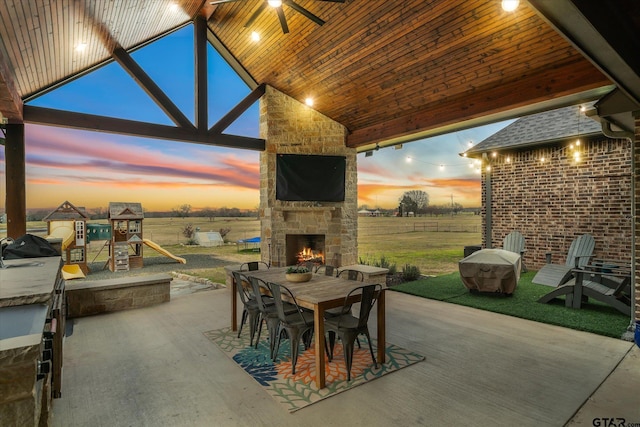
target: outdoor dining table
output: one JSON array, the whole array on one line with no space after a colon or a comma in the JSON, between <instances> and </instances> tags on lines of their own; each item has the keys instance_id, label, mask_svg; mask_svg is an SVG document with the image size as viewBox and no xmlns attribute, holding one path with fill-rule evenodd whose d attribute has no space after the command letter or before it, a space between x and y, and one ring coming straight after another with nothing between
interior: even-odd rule
<instances>
[{"instance_id":1,"label":"outdoor dining table","mask_svg":"<svg viewBox=\"0 0 640 427\"><path fill-rule=\"evenodd\" d=\"M325 368L324 311L328 309L342 306L347 295L353 288L363 285L363 283L342 278L328 276L321 274L314 274L310 281L301 283L288 282L285 277L286 267L273 267L275 268L251 271L242 271L242 274L248 277L256 277L265 281L284 285L290 289L299 306L312 310L314 314L314 334L315 350L316 384L319 389L325 387ZM385 285L384 285L377 302L377 359L379 363L385 363L385 344L386 340L385 317ZM237 330L237 308L235 295L237 294L237 284L233 280L231 293L232 303L231 324L233 330ZM361 295L354 295L355 299L349 303L354 303L360 300Z\"/></svg>"}]
</instances>

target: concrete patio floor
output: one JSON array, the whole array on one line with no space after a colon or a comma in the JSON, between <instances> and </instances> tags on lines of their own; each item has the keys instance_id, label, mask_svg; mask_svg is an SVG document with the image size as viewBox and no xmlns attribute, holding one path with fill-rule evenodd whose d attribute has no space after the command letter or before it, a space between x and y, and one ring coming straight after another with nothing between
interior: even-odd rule
<instances>
[{"instance_id":1,"label":"concrete patio floor","mask_svg":"<svg viewBox=\"0 0 640 427\"><path fill-rule=\"evenodd\" d=\"M624 418L628 424L640 425L640 351L633 343L393 292L387 294L387 341L425 355L424 361L290 414L262 390L260 386L204 336L202 332L229 326L229 289L221 289L173 296L171 302L152 307L69 320L74 330L65 340L62 398L53 401L53 426L328 426L429 426L454 425L497 426L531 426L594 425L594 418Z\"/></svg>"}]
</instances>

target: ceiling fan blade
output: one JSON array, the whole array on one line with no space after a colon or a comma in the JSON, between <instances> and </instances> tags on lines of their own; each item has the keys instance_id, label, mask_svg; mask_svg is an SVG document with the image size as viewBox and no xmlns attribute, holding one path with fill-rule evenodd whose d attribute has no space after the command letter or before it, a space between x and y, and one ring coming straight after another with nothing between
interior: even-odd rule
<instances>
[{"instance_id":1,"label":"ceiling fan blade","mask_svg":"<svg viewBox=\"0 0 640 427\"><path fill-rule=\"evenodd\" d=\"M243 26L246 28L252 25L253 23L264 10L266 7L268 3L264 1L249 19L245 25Z\"/></svg>"},{"instance_id":2,"label":"ceiling fan blade","mask_svg":"<svg viewBox=\"0 0 640 427\"><path fill-rule=\"evenodd\" d=\"M282 2L289 6L293 9L299 13L303 15L317 24L321 26L326 22L306 9L294 2L290 0L286 0Z\"/></svg>"},{"instance_id":3,"label":"ceiling fan blade","mask_svg":"<svg viewBox=\"0 0 640 427\"><path fill-rule=\"evenodd\" d=\"M241 0L219 0L217 1L212 1L208 3L211 5L217 5L222 4L236 2Z\"/></svg>"},{"instance_id":4,"label":"ceiling fan blade","mask_svg":"<svg viewBox=\"0 0 640 427\"><path fill-rule=\"evenodd\" d=\"M276 8L276 9L281 26L284 34L288 34L289 32L288 26L286 20L286 18L284 14L283 8L281 6Z\"/></svg>"}]
</instances>

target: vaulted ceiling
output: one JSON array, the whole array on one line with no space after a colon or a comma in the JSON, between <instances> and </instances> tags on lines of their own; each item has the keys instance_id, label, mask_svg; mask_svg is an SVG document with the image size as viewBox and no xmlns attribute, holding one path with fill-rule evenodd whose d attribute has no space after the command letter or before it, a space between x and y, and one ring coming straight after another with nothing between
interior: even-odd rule
<instances>
[{"instance_id":1,"label":"vaulted ceiling","mask_svg":"<svg viewBox=\"0 0 640 427\"><path fill-rule=\"evenodd\" d=\"M26 101L110 61L127 59L125 54L196 19L205 19L207 37L253 89L265 83L298 100L314 97L314 108L348 128L348 145L362 150L378 144L382 146L599 98L615 86L636 102L640 101L640 42L640 8L635 0L598 1L544 0L521 1L516 12L503 12L499 0L351 0L339 1L305 0L285 0L283 10L290 33L284 34L276 11L266 7L247 29L245 25L265 0L240 0L214 5L202 0L9 0L0 2L0 112L13 123L30 122L29 110L22 107ZM297 4L326 22L320 26L294 9ZM262 39L256 43L249 38L252 31L258 32ZM215 135L199 142L217 144ZM75 50L78 43L87 43L83 53Z\"/></svg>"}]
</instances>

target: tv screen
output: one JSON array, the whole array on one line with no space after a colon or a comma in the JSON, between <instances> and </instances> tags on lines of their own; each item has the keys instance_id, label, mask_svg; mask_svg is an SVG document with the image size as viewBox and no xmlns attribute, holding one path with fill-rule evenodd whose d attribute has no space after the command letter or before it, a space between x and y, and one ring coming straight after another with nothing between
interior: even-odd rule
<instances>
[{"instance_id":1,"label":"tv screen","mask_svg":"<svg viewBox=\"0 0 640 427\"><path fill-rule=\"evenodd\" d=\"M340 202L345 200L345 182L346 160L344 156L278 154L276 162L276 199L283 201L307 201Z\"/></svg>"}]
</instances>

